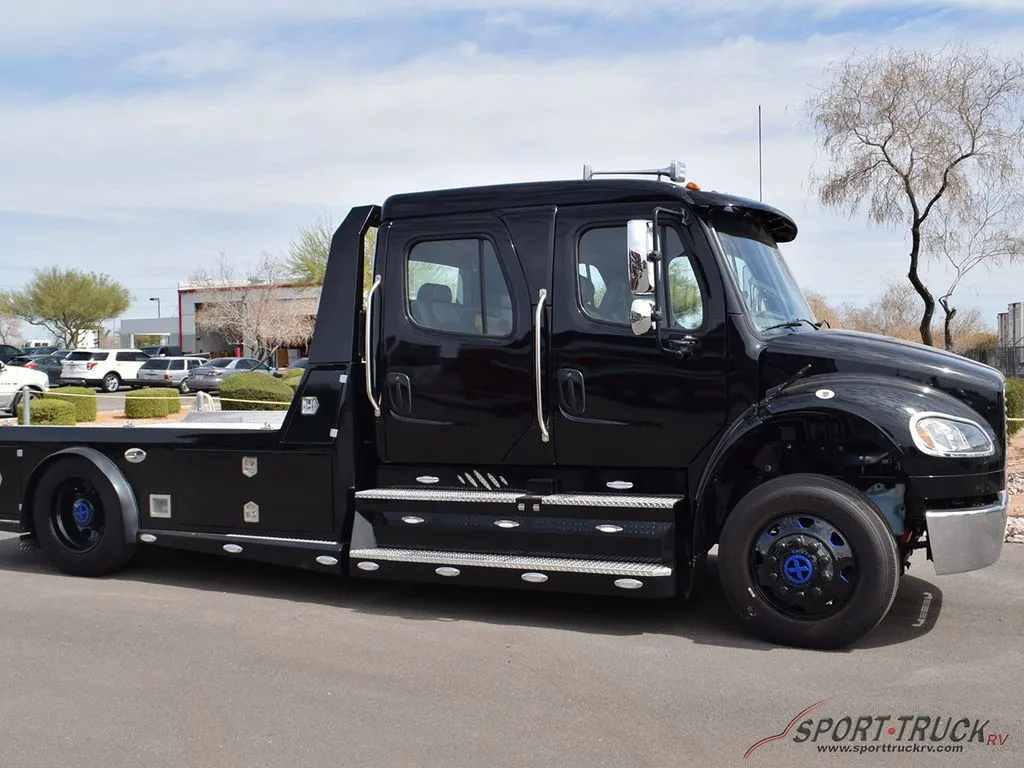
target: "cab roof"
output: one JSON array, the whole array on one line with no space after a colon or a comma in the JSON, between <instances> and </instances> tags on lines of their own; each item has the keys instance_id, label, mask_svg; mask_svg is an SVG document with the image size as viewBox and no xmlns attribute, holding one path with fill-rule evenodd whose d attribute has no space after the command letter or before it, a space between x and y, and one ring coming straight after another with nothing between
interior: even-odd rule
<instances>
[{"instance_id":1,"label":"cab roof","mask_svg":"<svg viewBox=\"0 0 1024 768\"><path fill-rule=\"evenodd\" d=\"M695 191L670 182L642 179L576 180L526 182L402 193L389 196L382 205L381 217L383 221L443 215L465 214L498 210L540 207L626 203L637 202L655 205L683 201L700 214L731 207L744 211L760 221L778 242L790 242L797 236L797 226L794 220L782 211L758 201L714 191Z\"/></svg>"}]
</instances>

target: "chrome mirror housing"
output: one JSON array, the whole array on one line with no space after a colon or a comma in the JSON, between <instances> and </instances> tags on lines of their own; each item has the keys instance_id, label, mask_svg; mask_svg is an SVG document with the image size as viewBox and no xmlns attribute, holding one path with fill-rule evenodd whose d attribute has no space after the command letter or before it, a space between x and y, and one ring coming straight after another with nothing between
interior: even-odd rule
<instances>
[{"instance_id":1,"label":"chrome mirror housing","mask_svg":"<svg viewBox=\"0 0 1024 768\"><path fill-rule=\"evenodd\" d=\"M634 335L641 336L650 332L654 326L653 314L654 306L654 300L650 298L639 297L633 299L630 309L630 326Z\"/></svg>"},{"instance_id":2,"label":"chrome mirror housing","mask_svg":"<svg viewBox=\"0 0 1024 768\"><path fill-rule=\"evenodd\" d=\"M627 261L629 278L630 294L644 296L654 293L654 264L648 260L648 256L653 250L653 222L649 220L629 220L627 224Z\"/></svg>"}]
</instances>

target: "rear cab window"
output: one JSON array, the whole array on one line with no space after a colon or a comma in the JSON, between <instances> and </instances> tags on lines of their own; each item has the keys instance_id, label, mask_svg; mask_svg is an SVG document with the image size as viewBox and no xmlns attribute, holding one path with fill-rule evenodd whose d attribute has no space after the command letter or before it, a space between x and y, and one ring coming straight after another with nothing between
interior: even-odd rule
<instances>
[{"instance_id":1,"label":"rear cab window","mask_svg":"<svg viewBox=\"0 0 1024 768\"><path fill-rule=\"evenodd\" d=\"M511 335L513 328L513 317L511 293L493 244L486 238L466 238L420 241L413 246L406 257L406 297L409 316L414 324L429 329L464 335L503 337Z\"/></svg>"}]
</instances>

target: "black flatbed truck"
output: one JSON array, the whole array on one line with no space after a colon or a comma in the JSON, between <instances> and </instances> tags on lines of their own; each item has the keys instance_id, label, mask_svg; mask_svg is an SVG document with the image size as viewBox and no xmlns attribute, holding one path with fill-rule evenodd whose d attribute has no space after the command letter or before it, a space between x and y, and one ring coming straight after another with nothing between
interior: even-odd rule
<instances>
[{"instance_id":1,"label":"black flatbed truck","mask_svg":"<svg viewBox=\"0 0 1024 768\"><path fill-rule=\"evenodd\" d=\"M699 586L708 554L716 546L723 593L751 632L774 643L823 648L846 646L871 630L887 614L912 551L924 548L939 575L987 567L1000 556L1007 509L1005 382L999 371L943 351L872 335L821 328L777 249L798 233L791 217L762 203L696 188L674 164L645 178L581 179L409 193L352 209L333 237L308 366L287 413L220 413L218 421L126 428L0 427L0 529L20 533L62 572L92 577L118 570L140 546L161 546L246 558L351 576L654 598L687 597ZM363 286L364 238L371 227L378 228L372 287Z\"/></svg>"}]
</instances>

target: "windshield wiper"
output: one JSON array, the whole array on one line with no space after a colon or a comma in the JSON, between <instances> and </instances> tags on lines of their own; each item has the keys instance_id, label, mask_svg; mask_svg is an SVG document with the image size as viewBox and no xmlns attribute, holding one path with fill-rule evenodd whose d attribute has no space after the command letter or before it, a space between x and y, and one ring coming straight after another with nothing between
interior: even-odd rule
<instances>
[{"instance_id":1,"label":"windshield wiper","mask_svg":"<svg viewBox=\"0 0 1024 768\"><path fill-rule=\"evenodd\" d=\"M762 332L779 328L793 328L798 327L805 323L811 326L817 330L823 325L824 321L820 321L816 323L803 318L792 320L772 325L762 329Z\"/></svg>"}]
</instances>

